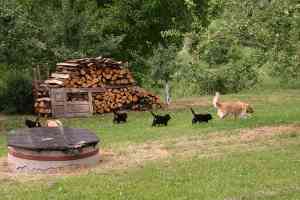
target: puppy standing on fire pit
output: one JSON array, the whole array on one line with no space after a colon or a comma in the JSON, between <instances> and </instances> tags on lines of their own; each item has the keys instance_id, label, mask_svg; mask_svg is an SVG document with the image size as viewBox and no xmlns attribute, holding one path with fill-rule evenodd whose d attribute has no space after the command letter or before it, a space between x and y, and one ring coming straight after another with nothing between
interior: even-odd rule
<instances>
[{"instance_id":1,"label":"puppy standing on fire pit","mask_svg":"<svg viewBox=\"0 0 300 200\"><path fill-rule=\"evenodd\" d=\"M208 113L206 114L196 114L194 110L191 108L190 108L193 115L192 124L194 124L198 122L199 123L204 122L208 123L208 121L212 119L212 115Z\"/></svg>"},{"instance_id":2,"label":"puppy standing on fire pit","mask_svg":"<svg viewBox=\"0 0 300 200\"><path fill-rule=\"evenodd\" d=\"M218 109L217 114L221 119L222 119L229 115L233 115L236 120L237 117L244 118L245 118L252 113L254 113L254 111L252 107L247 103L241 101L229 102L220 102L219 97L220 99L220 95L219 92L216 92L216 94L214 98L213 99L213 106Z\"/></svg>"},{"instance_id":3,"label":"puppy standing on fire pit","mask_svg":"<svg viewBox=\"0 0 300 200\"><path fill-rule=\"evenodd\" d=\"M161 116L162 115L158 115L154 114L151 110L151 114L153 115L153 121L152 126L163 125L167 126L168 122L171 118L172 117L168 114Z\"/></svg>"},{"instance_id":4,"label":"puppy standing on fire pit","mask_svg":"<svg viewBox=\"0 0 300 200\"><path fill-rule=\"evenodd\" d=\"M40 118L39 116L38 116L35 121L34 121L27 119L25 120L25 124L28 128L32 128L41 127Z\"/></svg>"}]
</instances>

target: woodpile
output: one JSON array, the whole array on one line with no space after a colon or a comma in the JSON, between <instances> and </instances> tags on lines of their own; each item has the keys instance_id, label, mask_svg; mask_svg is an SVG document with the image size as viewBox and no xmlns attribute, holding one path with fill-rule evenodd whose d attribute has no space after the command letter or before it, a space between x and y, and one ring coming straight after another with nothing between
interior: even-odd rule
<instances>
[{"instance_id":1,"label":"woodpile","mask_svg":"<svg viewBox=\"0 0 300 200\"><path fill-rule=\"evenodd\" d=\"M51 105L50 98L48 97L43 97L41 98L37 98L35 101L34 108L36 113L46 114L50 114L51 112Z\"/></svg>"},{"instance_id":2,"label":"woodpile","mask_svg":"<svg viewBox=\"0 0 300 200\"><path fill-rule=\"evenodd\" d=\"M91 88L102 87L105 85L131 85L135 84L135 82L132 75L127 68L122 68L123 62L116 62L110 59L100 57L95 59L86 59L70 60L63 63L57 63L56 73L51 74L52 79L49 80L49 83L52 83L56 85L62 85L68 88Z\"/></svg>"},{"instance_id":3,"label":"woodpile","mask_svg":"<svg viewBox=\"0 0 300 200\"><path fill-rule=\"evenodd\" d=\"M93 96L93 105L94 109L93 110L97 113L102 113L111 112L114 110L130 109L135 110L145 110L152 109L153 104L159 104L159 99L158 97L147 92L139 88L135 87L123 87L125 88L113 89L107 89L105 93L94 93Z\"/></svg>"},{"instance_id":4,"label":"woodpile","mask_svg":"<svg viewBox=\"0 0 300 200\"><path fill-rule=\"evenodd\" d=\"M68 60L62 63L57 63L55 72L50 75L48 79L38 84L38 86L34 87L34 92L36 100L35 103L35 112L43 114L51 113L51 96L50 92L51 88L78 88L91 89L92 95L93 111L96 113L104 113L122 109L141 110L151 109L153 106L160 105L159 97L152 94L136 86L132 75L128 69L123 66L127 63L118 62L108 58L96 57L98 58L87 58L71 60ZM88 101L88 95L68 93L66 97L67 101Z\"/></svg>"}]
</instances>

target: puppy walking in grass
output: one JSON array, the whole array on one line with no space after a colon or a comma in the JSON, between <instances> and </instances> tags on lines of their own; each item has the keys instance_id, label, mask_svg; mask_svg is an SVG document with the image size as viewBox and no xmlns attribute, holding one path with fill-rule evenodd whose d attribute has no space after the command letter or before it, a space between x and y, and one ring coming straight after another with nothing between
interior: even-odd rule
<instances>
[{"instance_id":1,"label":"puppy walking in grass","mask_svg":"<svg viewBox=\"0 0 300 200\"><path fill-rule=\"evenodd\" d=\"M128 122L127 121L127 114L126 112L122 112L116 111L114 109L113 114L114 112L113 123L118 123L118 124L123 122L124 123Z\"/></svg>"},{"instance_id":2,"label":"puppy walking in grass","mask_svg":"<svg viewBox=\"0 0 300 200\"><path fill-rule=\"evenodd\" d=\"M171 118L172 117L168 114L160 116L162 115L158 115L154 113L151 110L150 114L151 113L153 117L153 121L152 126L156 126L163 125L167 126L168 124L168 122Z\"/></svg>"},{"instance_id":3,"label":"puppy walking in grass","mask_svg":"<svg viewBox=\"0 0 300 200\"><path fill-rule=\"evenodd\" d=\"M191 107L190 109L193 115L192 124L194 124L198 122L199 123L204 122L208 123L208 121L212 119L212 118L211 114L207 113L208 114L199 114L195 113L195 112Z\"/></svg>"},{"instance_id":4,"label":"puppy walking in grass","mask_svg":"<svg viewBox=\"0 0 300 200\"><path fill-rule=\"evenodd\" d=\"M220 100L220 96L219 92L216 92L216 94L213 99L213 105L216 109L217 107L217 115L222 119L229 115L233 115L235 119L238 117L242 118L246 118L249 114L254 112L253 108L247 103L241 101L229 102L221 102Z\"/></svg>"}]
</instances>

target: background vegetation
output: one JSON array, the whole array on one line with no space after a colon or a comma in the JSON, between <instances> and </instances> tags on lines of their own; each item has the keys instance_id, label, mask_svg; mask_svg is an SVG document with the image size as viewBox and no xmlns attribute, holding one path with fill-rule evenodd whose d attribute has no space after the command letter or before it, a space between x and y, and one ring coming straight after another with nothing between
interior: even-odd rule
<instances>
[{"instance_id":1,"label":"background vegetation","mask_svg":"<svg viewBox=\"0 0 300 200\"><path fill-rule=\"evenodd\" d=\"M55 0L51 1L33 0L1 0L0 19L0 109L12 112L20 112L29 111L23 106L17 107L21 102L14 97L29 91L32 68L38 65L45 71L53 69L56 63L66 59L101 55L128 61L136 79L143 87L150 88L159 92L168 84L171 90L171 96L176 97L204 94L210 94L217 90L226 93L236 92L248 88L253 88L259 85L269 83L278 86L299 87L300 70L299 66L300 36L300 4L293 0L137 0ZM30 105L30 99L26 97L26 105ZM19 85L23 86L15 89Z\"/></svg>"}]
</instances>

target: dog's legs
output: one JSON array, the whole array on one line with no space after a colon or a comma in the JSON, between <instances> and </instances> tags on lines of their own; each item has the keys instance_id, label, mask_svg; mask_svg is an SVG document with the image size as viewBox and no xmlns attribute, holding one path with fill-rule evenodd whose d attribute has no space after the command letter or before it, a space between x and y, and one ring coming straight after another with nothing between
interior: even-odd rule
<instances>
[{"instance_id":1,"label":"dog's legs","mask_svg":"<svg viewBox=\"0 0 300 200\"><path fill-rule=\"evenodd\" d=\"M226 117L227 115L227 113L224 113L220 110L218 110L217 115L222 119Z\"/></svg>"},{"instance_id":2,"label":"dog's legs","mask_svg":"<svg viewBox=\"0 0 300 200\"><path fill-rule=\"evenodd\" d=\"M245 119L251 116L246 113L241 113L240 116L240 118Z\"/></svg>"},{"instance_id":3,"label":"dog's legs","mask_svg":"<svg viewBox=\"0 0 300 200\"><path fill-rule=\"evenodd\" d=\"M234 114L234 119L235 121L238 117L238 114L234 113L233 116Z\"/></svg>"},{"instance_id":4,"label":"dog's legs","mask_svg":"<svg viewBox=\"0 0 300 200\"><path fill-rule=\"evenodd\" d=\"M155 121L154 122L153 120L152 127L156 125Z\"/></svg>"},{"instance_id":5,"label":"dog's legs","mask_svg":"<svg viewBox=\"0 0 300 200\"><path fill-rule=\"evenodd\" d=\"M195 118L192 119L192 124L195 124L197 122Z\"/></svg>"}]
</instances>

